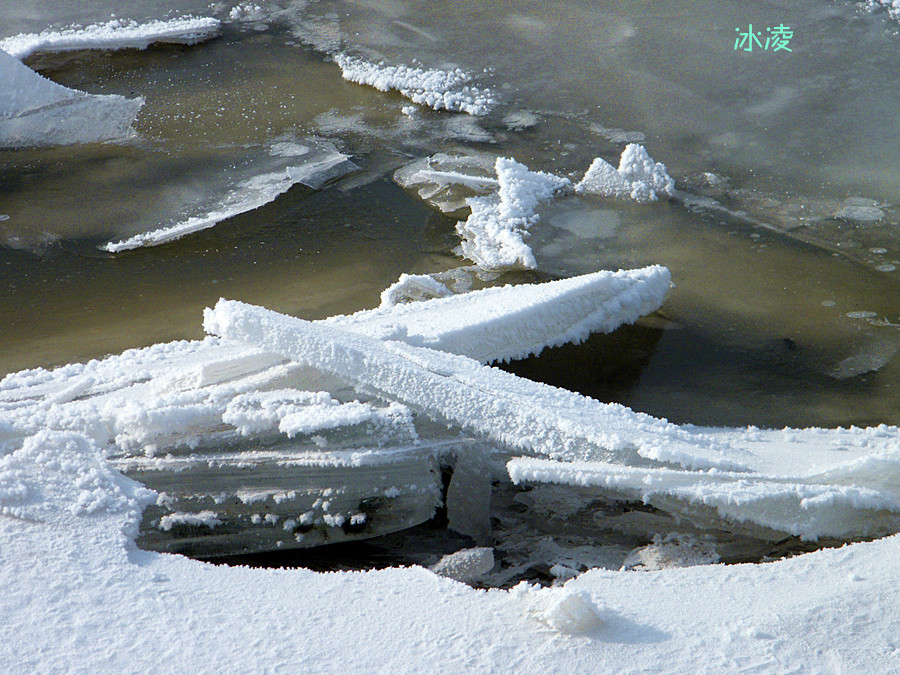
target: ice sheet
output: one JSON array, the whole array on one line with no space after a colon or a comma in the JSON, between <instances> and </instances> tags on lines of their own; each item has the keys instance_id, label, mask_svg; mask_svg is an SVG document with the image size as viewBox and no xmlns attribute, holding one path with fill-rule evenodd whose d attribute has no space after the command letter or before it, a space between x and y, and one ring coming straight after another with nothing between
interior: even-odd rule
<instances>
[{"instance_id":1,"label":"ice sheet","mask_svg":"<svg viewBox=\"0 0 900 675\"><path fill-rule=\"evenodd\" d=\"M112 253L168 243L192 233L210 228L227 219L258 208L272 201L295 185L301 184L316 190L327 182L359 169L348 156L338 151L329 143L310 139L306 144L275 142L270 149L269 156L258 160L244 171L235 173L241 177L249 170L262 171L268 168L275 170L254 175L231 183L229 190L223 199L217 195L210 198L222 201L214 206L207 204L208 197L203 195L197 204L185 205L183 210L196 210L197 214L150 231L137 234L126 239L105 244L102 249Z\"/></svg>"}]
</instances>

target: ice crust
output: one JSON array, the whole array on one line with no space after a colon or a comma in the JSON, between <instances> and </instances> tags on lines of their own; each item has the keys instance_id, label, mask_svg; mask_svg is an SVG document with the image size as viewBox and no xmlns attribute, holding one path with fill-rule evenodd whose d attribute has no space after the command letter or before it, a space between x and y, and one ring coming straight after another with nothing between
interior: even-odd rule
<instances>
[{"instance_id":1,"label":"ice crust","mask_svg":"<svg viewBox=\"0 0 900 675\"><path fill-rule=\"evenodd\" d=\"M21 34L0 40L0 49L21 60L34 54L83 50L145 49L153 43L195 44L215 37L220 31L221 22L214 18L183 17L178 19L149 21L142 23L118 19L81 28L71 28L59 31L48 30L37 34Z\"/></svg>"},{"instance_id":2,"label":"ice crust","mask_svg":"<svg viewBox=\"0 0 900 675\"><path fill-rule=\"evenodd\" d=\"M473 77L459 68L451 70L428 69L416 67L377 64L344 54L335 54L334 59L342 71L344 79L359 84L368 85L385 92L394 90L415 103L436 109L467 113L471 115L483 115L490 111L495 102L491 91L468 84Z\"/></svg>"},{"instance_id":3,"label":"ice crust","mask_svg":"<svg viewBox=\"0 0 900 675\"><path fill-rule=\"evenodd\" d=\"M94 95L67 88L49 81L25 66L0 48L0 81L4 85L0 89L0 147L20 147L77 144L123 139L131 134L131 125L143 103L142 98L129 99L116 95Z\"/></svg>"}]
</instances>

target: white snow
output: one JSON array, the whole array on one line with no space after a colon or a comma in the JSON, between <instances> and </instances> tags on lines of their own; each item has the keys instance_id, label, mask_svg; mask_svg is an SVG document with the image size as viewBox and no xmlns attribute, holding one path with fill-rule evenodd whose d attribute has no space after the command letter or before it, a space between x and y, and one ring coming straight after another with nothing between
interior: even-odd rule
<instances>
[{"instance_id":1,"label":"white snow","mask_svg":"<svg viewBox=\"0 0 900 675\"><path fill-rule=\"evenodd\" d=\"M664 164L654 161L643 146L631 142L622 152L618 169L599 157L594 160L580 183L574 187L577 194L595 194L603 196L620 198L629 197L639 202L656 201L660 195L675 196L674 180L666 173L666 168Z\"/></svg>"},{"instance_id":2,"label":"white snow","mask_svg":"<svg viewBox=\"0 0 900 675\"><path fill-rule=\"evenodd\" d=\"M466 221L457 223L457 231L462 238L461 247L463 255L485 268L537 267L533 253L524 241L527 231L536 220L534 210L538 204L550 198L558 191L570 186L570 181L544 172L534 172L511 158L498 157L495 166L498 184L498 194L484 197L471 197L467 201L472 210Z\"/></svg>"},{"instance_id":3,"label":"white snow","mask_svg":"<svg viewBox=\"0 0 900 675\"><path fill-rule=\"evenodd\" d=\"M472 75L459 68L450 70L428 69L417 67L377 64L344 54L335 54L334 59L342 71L344 79L359 84L368 85L385 92L394 90L415 103L435 109L467 113L471 115L485 115L496 102L490 90L471 85Z\"/></svg>"},{"instance_id":4,"label":"white snow","mask_svg":"<svg viewBox=\"0 0 900 675\"><path fill-rule=\"evenodd\" d=\"M129 99L116 95L94 95L67 88L49 81L28 68L12 56L0 49L0 115L0 147L25 147L97 142L122 139L132 133L131 125L144 102L141 98Z\"/></svg>"},{"instance_id":5,"label":"white snow","mask_svg":"<svg viewBox=\"0 0 900 675\"><path fill-rule=\"evenodd\" d=\"M214 18L183 17L169 20L157 20L141 23L119 19L112 20L106 23L54 31L49 30L36 34L21 34L0 40L0 49L21 60L36 53L59 52L85 50L145 49L153 43L195 44L215 37L220 31L220 21Z\"/></svg>"}]
</instances>

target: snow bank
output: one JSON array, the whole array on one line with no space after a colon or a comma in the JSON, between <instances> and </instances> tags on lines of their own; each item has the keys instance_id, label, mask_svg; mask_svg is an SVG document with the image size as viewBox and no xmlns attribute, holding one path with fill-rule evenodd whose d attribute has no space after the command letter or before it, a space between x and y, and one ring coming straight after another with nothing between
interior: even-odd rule
<instances>
[{"instance_id":1,"label":"snow bank","mask_svg":"<svg viewBox=\"0 0 900 675\"><path fill-rule=\"evenodd\" d=\"M118 19L81 28L71 28L60 31L44 31L38 34L21 34L0 40L0 49L20 60L37 53L91 50L146 49L150 44L159 43L195 44L215 37L219 33L221 24L218 19L185 17L171 20L159 20L140 23Z\"/></svg>"},{"instance_id":2,"label":"snow bank","mask_svg":"<svg viewBox=\"0 0 900 675\"><path fill-rule=\"evenodd\" d=\"M472 212L466 221L457 223L457 231L462 238L461 247L463 255L485 268L537 267L532 251L524 241L528 228L537 220L534 211L538 204L550 198L558 191L570 186L570 181L544 172L534 172L512 159L499 157L495 165L499 193L485 197L474 197L467 200Z\"/></svg>"},{"instance_id":3,"label":"snow bank","mask_svg":"<svg viewBox=\"0 0 900 675\"><path fill-rule=\"evenodd\" d=\"M479 115L485 115L495 103L491 91L468 84L472 79L471 75L458 68L449 71L405 66L391 66L376 64L344 54L338 54L333 57L342 71L344 79L359 84L371 86L381 91L395 90L415 103L436 109Z\"/></svg>"},{"instance_id":4,"label":"snow bank","mask_svg":"<svg viewBox=\"0 0 900 675\"><path fill-rule=\"evenodd\" d=\"M631 142L622 153L618 170L599 157L594 160L581 181L574 187L577 194L596 194L601 196L622 198L629 197L639 202L655 201L659 195L675 196L674 180L666 173L666 165L654 161L643 146Z\"/></svg>"},{"instance_id":5,"label":"snow bank","mask_svg":"<svg viewBox=\"0 0 900 675\"><path fill-rule=\"evenodd\" d=\"M164 244L193 233L210 228L227 219L258 208L272 201L295 185L300 184L316 190L329 181L355 171L359 168L345 155L326 143L318 143L319 147L311 151L309 147L295 144L276 143L270 151L271 157L283 157L285 166L275 171L261 174L237 183L227 194L218 206L212 209L151 231L138 234L123 240L106 243L101 248L111 253Z\"/></svg>"},{"instance_id":6,"label":"snow bank","mask_svg":"<svg viewBox=\"0 0 900 675\"><path fill-rule=\"evenodd\" d=\"M131 125L143 103L143 99L128 99L115 95L93 95L64 87L47 80L25 66L4 51L0 50L0 82L4 83L0 91L0 147L20 147L99 142L124 138L131 133Z\"/></svg>"}]
</instances>

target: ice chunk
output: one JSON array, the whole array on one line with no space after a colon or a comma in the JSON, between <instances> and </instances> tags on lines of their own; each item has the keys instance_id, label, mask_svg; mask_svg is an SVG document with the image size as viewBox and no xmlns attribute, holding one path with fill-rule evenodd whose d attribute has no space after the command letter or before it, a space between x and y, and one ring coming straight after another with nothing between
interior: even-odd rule
<instances>
[{"instance_id":1,"label":"ice chunk","mask_svg":"<svg viewBox=\"0 0 900 675\"><path fill-rule=\"evenodd\" d=\"M157 43L195 44L219 35L220 21L214 18L183 17L178 19L149 21L144 23L116 19L103 24L97 24L82 28L72 28L59 31L45 31L38 34L21 34L0 40L0 49L20 60L37 53L86 50L146 49L150 44Z\"/></svg>"},{"instance_id":2,"label":"ice chunk","mask_svg":"<svg viewBox=\"0 0 900 675\"><path fill-rule=\"evenodd\" d=\"M439 110L446 110L477 115L487 114L495 102L491 91L468 84L473 76L458 68L448 71L435 69L377 64L344 54L338 54L333 57L342 71L344 79L358 84L369 85L381 91L395 90L415 103Z\"/></svg>"},{"instance_id":3,"label":"ice chunk","mask_svg":"<svg viewBox=\"0 0 900 675\"><path fill-rule=\"evenodd\" d=\"M623 564L623 569L647 570L646 571L717 563L720 559L713 544L705 541L699 541L693 536L673 533L664 537L659 535L655 536L652 543L634 550L626 558Z\"/></svg>"},{"instance_id":4,"label":"ice chunk","mask_svg":"<svg viewBox=\"0 0 900 675\"><path fill-rule=\"evenodd\" d=\"M442 152L429 157L420 159L397 170L394 174L394 180L403 187L416 190L420 198L444 213L454 214L468 209L467 198L478 195L487 195L497 190L498 182L494 169L497 158L486 154L449 155Z\"/></svg>"},{"instance_id":5,"label":"ice chunk","mask_svg":"<svg viewBox=\"0 0 900 675\"><path fill-rule=\"evenodd\" d=\"M611 197L630 197L639 202L655 201L659 195L675 196L674 180L666 173L666 165L654 161L643 146L631 142L622 153L618 170L599 157L594 160L580 183L575 186L576 193L585 194L595 194Z\"/></svg>"},{"instance_id":6,"label":"ice chunk","mask_svg":"<svg viewBox=\"0 0 900 675\"><path fill-rule=\"evenodd\" d=\"M821 536L848 537L870 536L900 531L900 459L896 455L879 463L883 473L875 475L857 472L853 481L840 472L818 475L789 475L785 472L775 472L771 475L737 472L707 471L680 471L666 468L629 466L600 462L560 462L531 458L516 458L507 465L513 482L557 483L596 487L627 499L636 499L684 517L696 525L743 531L760 538L778 538L781 533L813 540Z\"/></svg>"},{"instance_id":7,"label":"ice chunk","mask_svg":"<svg viewBox=\"0 0 900 675\"><path fill-rule=\"evenodd\" d=\"M187 513L179 512L166 515L161 518L159 522L159 529L167 532L178 526L187 526L213 528L222 524L222 522L213 511L206 510L198 513Z\"/></svg>"},{"instance_id":8,"label":"ice chunk","mask_svg":"<svg viewBox=\"0 0 900 675\"><path fill-rule=\"evenodd\" d=\"M42 77L0 49L0 79L3 83L0 93L0 147L18 147L75 144L122 139L131 133L131 125L143 103L143 99L129 99L116 95L93 95L61 86Z\"/></svg>"},{"instance_id":9,"label":"ice chunk","mask_svg":"<svg viewBox=\"0 0 900 675\"><path fill-rule=\"evenodd\" d=\"M528 228L537 220L534 210L538 204L552 197L557 191L570 186L570 180L542 172L534 172L512 159L500 157L496 159L495 167L499 189L496 195L469 198L468 203L472 210L466 221L457 223L457 230L462 238L461 247L463 255L485 268L512 268L517 267L534 268L536 264L532 251L524 241Z\"/></svg>"},{"instance_id":10,"label":"ice chunk","mask_svg":"<svg viewBox=\"0 0 900 675\"><path fill-rule=\"evenodd\" d=\"M327 318L326 323L374 337L402 340L407 343L462 355L484 362L521 358L538 353L545 347L583 341L592 332L610 332L621 325L631 323L660 307L667 297L671 274L664 267L654 266L635 270L612 272L605 271L541 284L527 284L486 289L461 295L364 311L350 316ZM435 285L434 294L441 290Z\"/></svg>"},{"instance_id":11,"label":"ice chunk","mask_svg":"<svg viewBox=\"0 0 900 675\"><path fill-rule=\"evenodd\" d=\"M588 594L584 592L577 592L562 588L557 589L542 589L533 593L537 617L551 628L559 632L567 634L583 634L591 632L599 628L602 624L600 612Z\"/></svg>"},{"instance_id":12,"label":"ice chunk","mask_svg":"<svg viewBox=\"0 0 900 675\"><path fill-rule=\"evenodd\" d=\"M452 291L431 276L427 275L414 275L402 274L398 281L383 291L381 295L381 308L389 308L401 303L421 300L427 298L438 298L453 295Z\"/></svg>"},{"instance_id":13,"label":"ice chunk","mask_svg":"<svg viewBox=\"0 0 900 675\"><path fill-rule=\"evenodd\" d=\"M492 548L482 547L462 550L444 556L439 562L430 567L431 571L439 575L465 583L473 581L489 573L494 566L494 557Z\"/></svg>"}]
</instances>

